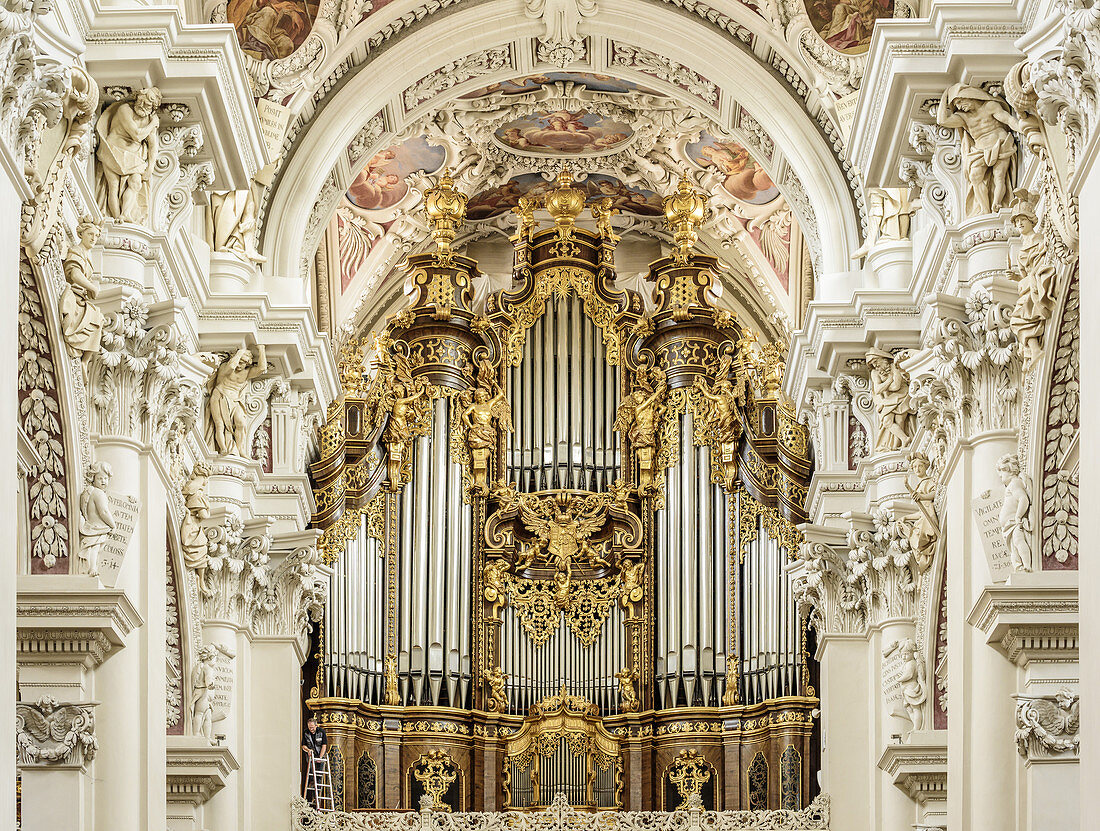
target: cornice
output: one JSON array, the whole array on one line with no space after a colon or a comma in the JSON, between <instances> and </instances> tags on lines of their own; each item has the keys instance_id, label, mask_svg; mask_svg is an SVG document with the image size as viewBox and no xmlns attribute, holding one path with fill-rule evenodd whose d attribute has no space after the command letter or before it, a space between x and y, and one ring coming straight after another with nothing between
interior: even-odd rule
<instances>
[{"instance_id":1,"label":"cornice","mask_svg":"<svg viewBox=\"0 0 1100 831\"><path fill-rule=\"evenodd\" d=\"M1079 653L1078 590L1076 585L1025 585L986 586L966 618L967 622L985 633L987 642L1014 664L1025 667L1033 659L1076 661Z\"/></svg>"},{"instance_id":2,"label":"cornice","mask_svg":"<svg viewBox=\"0 0 1100 831\"><path fill-rule=\"evenodd\" d=\"M191 109L191 118L201 122L217 169L216 189L246 188L251 178L269 162L242 55L232 28L225 26L185 24L181 10L171 6L102 7L99 0L69 0L70 15L86 44L85 64L99 85L154 85L160 88L166 100L186 104Z\"/></svg>"},{"instance_id":3,"label":"cornice","mask_svg":"<svg viewBox=\"0 0 1100 831\"><path fill-rule=\"evenodd\" d=\"M90 588L96 583L95 579L62 575L23 575L18 578L17 599L17 640L19 661L51 663L63 656L70 661L76 655L90 667L98 666L116 650L123 647L128 634L143 624L141 617L126 593L121 589Z\"/></svg>"},{"instance_id":4,"label":"cornice","mask_svg":"<svg viewBox=\"0 0 1100 831\"><path fill-rule=\"evenodd\" d=\"M186 736L168 736L167 740L166 757L166 797L169 803L183 803L197 806L203 804L224 787L230 774L239 769L239 764L228 747L221 745L212 745L202 737Z\"/></svg>"},{"instance_id":5,"label":"cornice","mask_svg":"<svg viewBox=\"0 0 1100 831\"><path fill-rule=\"evenodd\" d=\"M945 731L929 731L911 734L907 743L887 745L877 763L878 768L891 777L894 785L921 805L930 800L941 801L947 797L947 773L948 751Z\"/></svg>"}]
</instances>

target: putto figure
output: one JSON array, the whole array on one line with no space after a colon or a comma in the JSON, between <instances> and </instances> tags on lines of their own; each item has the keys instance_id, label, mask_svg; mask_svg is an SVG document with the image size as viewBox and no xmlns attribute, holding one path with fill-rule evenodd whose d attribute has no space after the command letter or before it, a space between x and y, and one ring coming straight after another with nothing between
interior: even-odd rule
<instances>
[{"instance_id":1,"label":"putto figure","mask_svg":"<svg viewBox=\"0 0 1100 831\"><path fill-rule=\"evenodd\" d=\"M207 444L221 455L235 455L248 458L246 429L247 423L243 399L244 390L247 383L265 373L267 365L265 347L258 344L255 358L249 349L241 348L215 370L208 384L209 393L205 434Z\"/></svg>"},{"instance_id":2,"label":"putto figure","mask_svg":"<svg viewBox=\"0 0 1100 831\"><path fill-rule=\"evenodd\" d=\"M97 204L108 216L121 221L140 223L147 220L149 211L149 184L159 145L158 133L159 121L157 111L161 104L161 93L156 87L139 90L132 102L117 102L108 106L97 122L96 131L99 141L96 157L100 173L96 189Z\"/></svg>"},{"instance_id":3,"label":"putto figure","mask_svg":"<svg viewBox=\"0 0 1100 831\"><path fill-rule=\"evenodd\" d=\"M998 461L997 470L1005 490L1004 498L999 518L1002 536L1009 550L1014 571L1031 572L1032 549L1030 537L1032 529L1030 513L1031 503L1029 483L1022 473L1019 459L1016 454L1007 454Z\"/></svg>"},{"instance_id":4,"label":"putto figure","mask_svg":"<svg viewBox=\"0 0 1100 831\"><path fill-rule=\"evenodd\" d=\"M895 451L906 447L911 439L916 415L909 398L909 377L898 364L899 359L889 353L877 348L871 348L865 356L870 369L870 379L874 404L878 420L878 434L876 442L876 452Z\"/></svg>"},{"instance_id":5,"label":"putto figure","mask_svg":"<svg viewBox=\"0 0 1100 831\"><path fill-rule=\"evenodd\" d=\"M109 484L112 473L110 465L105 462L95 462L86 471L86 486L80 495L79 504L81 517L80 530L81 544L78 553L78 560L84 573L93 576L98 575L98 557L104 543L116 526L111 510L106 489Z\"/></svg>"},{"instance_id":6,"label":"putto figure","mask_svg":"<svg viewBox=\"0 0 1100 831\"><path fill-rule=\"evenodd\" d=\"M1012 130L1022 131L1022 125L1009 111L1005 103L979 88L955 83L943 93L938 112L938 122L941 126L958 129L962 136L962 150L968 184L966 211L968 216L999 212L1004 205L1010 192L1015 167L1017 147Z\"/></svg>"}]
</instances>

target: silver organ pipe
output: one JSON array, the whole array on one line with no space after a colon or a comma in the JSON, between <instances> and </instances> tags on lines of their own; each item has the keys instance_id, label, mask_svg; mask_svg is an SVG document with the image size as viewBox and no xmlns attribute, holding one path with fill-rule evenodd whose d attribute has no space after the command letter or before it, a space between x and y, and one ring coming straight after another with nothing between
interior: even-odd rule
<instances>
[{"instance_id":1,"label":"silver organ pipe","mask_svg":"<svg viewBox=\"0 0 1100 831\"><path fill-rule=\"evenodd\" d=\"M524 493L550 489L607 490L619 475L618 437L611 428L619 398L617 367L609 366L601 332L584 312L581 301L572 296L562 298L555 296L546 301L546 311L528 330L520 363L508 370L507 387L513 408L514 430L510 435L507 456L508 478Z\"/></svg>"}]
</instances>

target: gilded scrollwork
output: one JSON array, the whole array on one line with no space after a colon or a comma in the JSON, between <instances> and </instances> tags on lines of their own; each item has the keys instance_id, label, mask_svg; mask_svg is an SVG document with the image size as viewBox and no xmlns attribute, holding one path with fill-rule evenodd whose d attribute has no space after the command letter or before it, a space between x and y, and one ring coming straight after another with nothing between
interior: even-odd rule
<instances>
[{"instance_id":1,"label":"gilded scrollwork","mask_svg":"<svg viewBox=\"0 0 1100 831\"><path fill-rule=\"evenodd\" d=\"M669 767L667 773L668 780L675 785L682 800L675 810L686 809L693 797L699 797L703 786L712 777L712 768L708 763L696 750L686 749L680 752L674 761Z\"/></svg>"}]
</instances>

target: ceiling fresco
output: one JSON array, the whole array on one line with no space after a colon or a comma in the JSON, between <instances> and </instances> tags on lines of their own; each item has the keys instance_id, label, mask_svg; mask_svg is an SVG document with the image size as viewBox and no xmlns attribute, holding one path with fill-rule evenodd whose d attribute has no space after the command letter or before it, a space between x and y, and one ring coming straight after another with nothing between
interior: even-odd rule
<instances>
[{"instance_id":1,"label":"ceiling fresco","mask_svg":"<svg viewBox=\"0 0 1100 831\"><path fill-rule=\"evenodd\" d=\"M768 174L751 156L746 148L737 142L720 140L707 133L702 133L700 140L687 145L685 152L691 160L703 168L712 170L724 177L722 185L727 192L735 198L753 205L767 204L779 196L779 191Z\"/></svg>"},{"instance_id":2,"label":"ceiling fresco","mask_svg":"<svg viewBox=\"0 0 1100 831\"><path fill-rule=\"evenodd\" d=\"M554 182L545 180L540 174L525 174L513 178L504 184L481 192L470 199L467 210L467 218L472 221L489 219L508 212L517 206L519 198L523 196L533 197L542 195L554 188ZM591 174L584 181L575 183L574 187L584 191L589 202L605 198L612 198L613 207L624 213L650 217L663 215L662 199L654 191L630 187L616 177L600 174Z\"/></svg>"},{"instance_id":3,"label":"ceiling fresco","mask_svg":"<svg viewBox=\"0 0 1100 831\"><path fill-rule=\"evenodd\" d=\"M623 123L585 110L578 112L561 111L549 112L537 112L529 117L508 122L495 132L496 140L514 150L551 155L596 154L617 149L626 144L634 135L632 128Z\"/></svg>"},{"instance_id":4,"label":"ceiling fresco","mask_svg":"<svg viewBox=\"0 0 1100 831\"><path fill-rule=\"evenodd\" d=\"M446 157L445 148L429 145L425 138L417 137L387 148L375 154L357 175L347 189L346 198L355 207L368 211L385 209L396 205L408 192L407 177L413 172L433 173L441 167Z\"/></svg>"},{"instance_id":5,"label":"ceiling fresco","mask_svg":"<svg viewBox=\"0 0 1100 831\"><path fill-rule=\"evenodd\" d=\"M806 11L815 30L828 45L840 52L847 54L861 54L867 51L876 19L893 17L894 0L806 0Z\"/></svg>"},{"instance_id":6,"label":"ceiling fresco","mask_svg":"<svg viewBox=\"0 0 1100 831\"><path fill-rule=\"evenodd\" d=\"M235 28L239 45L246 54L260 60L277 60L288 56L303 43L311 31L318 14L319 4L318 0L230 0L226 8L227 21Z\"/></svg>"}]
</instances>

